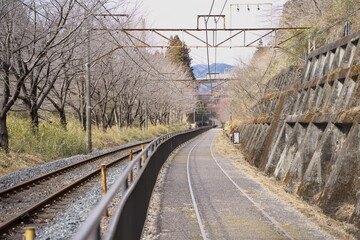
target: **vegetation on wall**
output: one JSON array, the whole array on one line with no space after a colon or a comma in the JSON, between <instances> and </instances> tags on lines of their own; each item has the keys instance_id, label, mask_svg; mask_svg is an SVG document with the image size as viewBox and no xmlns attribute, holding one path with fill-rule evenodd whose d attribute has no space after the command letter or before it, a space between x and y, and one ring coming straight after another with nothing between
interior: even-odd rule
<instances>
[{"instance_id":1,"label":"vegetation on wall","mask_svg":"<svg viewBox=\"0 0 360 240\"><path fill-rule=\"evenodd\" d=\"M306 55L308 52L323 45L342 38L344 34L344 28L345 22L350 22L351 28L350 34L360 30L360 0L306 0L302 1L292 0L288 0L284 5L280 20L279 27L288 27L305 26L311 28L300 33L297 31L291 31L283 32L277 35L277 42L279 43L292 37L289 41L287 41L275 48L258 48L252 58L248 63L240 62L238 67L233 73L233 78L239 79L228 84L227 91L231 100L227 105L228 116L230 116L234 119L243 119L251 114L251 107L255 105L264 95L268 90L267 85L268 81L279 73L283 69L293 65L298 66L304 66Z\"/></svg>"}]
</instances>

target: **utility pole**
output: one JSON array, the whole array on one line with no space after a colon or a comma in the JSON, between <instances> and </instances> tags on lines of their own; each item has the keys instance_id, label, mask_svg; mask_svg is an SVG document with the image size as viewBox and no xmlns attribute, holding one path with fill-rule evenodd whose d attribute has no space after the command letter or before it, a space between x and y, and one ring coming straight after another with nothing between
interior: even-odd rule
<instances>
[{"instance_id":1,"label":"utility pole","mask_svg":"<svg viewBox=\"0 0 360 240\"><path fill-rule=\"evenodd\" d=\"M86 21L87 39L86 50L87 54L87 58L85 68L86 68L85 89L86 113L86 128L87 142L88 152L92 152L92 140L91 119L91 103L90 88L91 74L90 70L91 54L91 28L90 24L91 24L90 18L90 14L88 10L86 10L87 17Z\"/></svg>"},{"instance_id":2,"label":"utility pole","mask_svg":"<svg viewBox=\"0 0 360 240\"><path fill-rule=\"evenodd\" d=\"M86 21L87 40L86 45L86 52L87 56L85 68L86 73L85 84L85 91L86 113L86 128L87 142L88 152L92 152L92 132L91 111L92 110L91 103L91 95L90 97L91 90L90 92L91 84L90 86L91 80L91 73L90 69L91 63L91 36L92 28L91 24L92 24L91 20L93 16L100 16L104 17L108 16L115 17L115 16L122 17L130 17L126 14L91 14L89 10L85 7Z\"/></svg>"}]
</instances>

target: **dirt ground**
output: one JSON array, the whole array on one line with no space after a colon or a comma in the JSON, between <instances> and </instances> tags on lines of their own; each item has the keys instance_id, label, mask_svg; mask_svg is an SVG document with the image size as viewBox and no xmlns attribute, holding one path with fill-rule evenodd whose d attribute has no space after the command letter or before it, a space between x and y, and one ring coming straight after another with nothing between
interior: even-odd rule
<instances>
[{"instance_id":1,"label":"dirt ground","mask_svg":"<svg viewBox=\"0 0 360 240\"><path fill-rule=\"evenodd\" d=\"M46 163L46 160L39 155L33 155L29 154L12 152L8 154L5 153L0 151L0 177L4 175L24 169L30 168L33 167Z\"/></svg>"},{"instance_id":2,"label":"dirt ground","mask_svg":"<svg viewBox=\"0 0 360 240\"><path fill-rule=\"evenodd\" d=\"M284 183L268 176L264 173L259 171L258 169L246 162L240 151L231 144L227 138L220 134L217 138L216 144L216 148L219 153L229 159L234 161L234 165L240 170L246 173L259 182L266 188L275 194L278 198L283 200L303 214L316 224L323 230L339 239L347 239L354 240L358 239L352 234L359 230L354 225L338 221L331 218L322 213L321 209L317 206L311 205L296 195L289 193L284 190Z\"/></svg>"}]
</instances>

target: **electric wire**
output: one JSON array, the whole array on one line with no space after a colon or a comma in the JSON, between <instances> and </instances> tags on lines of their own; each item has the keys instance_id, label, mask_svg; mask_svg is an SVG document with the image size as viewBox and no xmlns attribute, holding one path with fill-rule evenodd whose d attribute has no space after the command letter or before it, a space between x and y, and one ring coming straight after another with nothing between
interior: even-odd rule
<instances>
[{"instance_id":1,"label":"electric wire","mask_svg":"<svg viewBox=\"0 0 360 240\"><path fill-rule=\"evenodd\" d=\"M159 72L146 58L136 47L135 50L145 61L148 65L160 75L160 79L161 78L165 80L165 78L162 73ZM102 3L102 6L111 17L117 22L121 25L120 21L114 17L108 9ZM183 92L178 87L174 81L171 81L172 84L181 95L183 95ZM125 34L129 39L134 46L135 44L131 37L126 34ZM146 72L152 76L154 76L147 71ZM116 42L117 40L113 37ZM129 56L128 53L127 55ZM139 66L137 63L136 64ZM124 48L123 50L125 50Z\"/></svg>"},{"instance_id":2,"label":"electric wire","mask_svg":"<svg viewBox=\"0 0 360 240\"><path fill-rule=\"evenodd\" d=\"M111 32L112 31L106 30L109 34L114 40L117 44L119 48L123 50L124 52L130 59L136 65L142 70L146 73L147 73L152 76L156 76L155 77L157 76L152 74L146 70L141 66L139 65L137 61L135 61L127 51L123 48L122 44L119 43L115 37ZM89 10L86 6L81 3L77 1L78 4L86 10L88 11ZM104 26L103 22L96 18L95 19L106 29L106 26ZM92 15L94 15L93 13Z\"/></svg>"},{"instance_id":3,"label":"electric wire","mask_svg":"<svg viewBox=\"0 0 360 240\"><path fill-rule=\"evenodd\" d=\"M219 15L221 15L222 15L223 12L225 8L228 1L229 0L226 0ZM221 16L219 16L217 20L215 21L218 22L220 18L220 17Z\"/></svg>"},{"instance_id":4,"label":"electric wire","mask_svg":"<svg viewBox=\"0 0 360 240\"><path fill-rule=\"evenodd\" d=\"M211 76L210 63L209 49L208 44L208 34L207 27L208 29L207 21L205 20L206 36L206 48L207 56L207 60L208 74L211 80Z\"/></svg>"},{"instance_id":5,"label":"electric wire","mask_svg":"<svg viewBox=\"0 0 360 240\"><path fill-rule=\"evenodd\" d=\"M149 66L159 74L162 75L146 58L139 50L140 49L135 48L135 52L137 52L144 60ZM116 18L111 13L104 4L105 3L101 3L102 6L105 10L114 20L120 24L121 27L121 22ZM134 41L132 39L129 35L125 34L129 39L133 45L135 45Z\"/></svg>"},{"instance_id":6,"label":"electric wire","mask_svg":"<svg viewBox=\"0 0 360 240\"><path fill-rule=\"evenodd\" d=\"M209 48L208 45L208 30L207 32L208 27L208 23L211 13L212 12L215 1L215 0L212 1L212 2L208 16L208 17L209 18L205 19L206 37L206 47L207 57L208 73L211 80L210 64Z\"/></svg>"},{"instance_id":7,"label":"electric wire","mask_svg":"<svg viewBox=\"0 0 360 240\"><path fill-rule=\"evenodd\" d=\"M207 23L210 17L211 13L212 12L215 1L216 0L213 0L211 6L208 16L207 20L206 21Z\"/></svg>"}]
</instances>

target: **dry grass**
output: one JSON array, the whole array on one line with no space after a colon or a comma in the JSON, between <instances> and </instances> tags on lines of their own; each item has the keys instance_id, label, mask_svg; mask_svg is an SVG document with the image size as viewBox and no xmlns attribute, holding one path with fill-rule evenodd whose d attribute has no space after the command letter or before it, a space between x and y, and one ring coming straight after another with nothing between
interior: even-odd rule
<instances>
[{"instance_id":1,"label":"dry grass","mask_svg":"<svg viewBox=\"0 0 360 240\"><path fill-rule=\"evenodd\" d=\"M354 225L338 221L337 221L322 213L321 209L302 200L299 196L289 193L284 190L284 183L269 177L264 173L259 171L258 169L246 162L240 151L231 144L229 142L223 135L219 135L217 140L216 147L220 154L234 161L234 165L241 171L246 173L259 182L267 189L273 193L280 199L286 202L291 206L303 214L310 220L319 226L323 230L338 239L346 239L353 240L357 239L352 235L357 230Z\"/></svg>"},{"instance_id":2,"label":"dry grass","mask_svg":"<svg viewBox=\"0 0 360 240\"><path fill-rule=\"evenodd\" d=\"M68 130L65 132L60 123L56 120L49 122L41 122L38 133L34 135L31 130L29 121L20 117L14 116L8 117L8 124L10 140L10 153L0 152L0 176L20 170L36 166L53 160L67 157L79 154L84 154L87 152L86 141L86 135L76 119L69 119L68 126ZM94 151L108 148L131 142L152 138L162 134L186 129L186 124L174 126L166 126L160 125L154 126L150 126L148 130L143 130L139 128L109 129L105 132L93 127L93 145Z\"/></svg>"}]
</instances>

